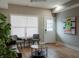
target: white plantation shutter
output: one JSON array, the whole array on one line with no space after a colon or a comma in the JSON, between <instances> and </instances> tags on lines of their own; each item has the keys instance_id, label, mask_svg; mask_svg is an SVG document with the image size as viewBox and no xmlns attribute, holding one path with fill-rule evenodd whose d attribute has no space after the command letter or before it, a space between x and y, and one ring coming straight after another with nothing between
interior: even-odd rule
<instances>
[{"instance_id":1,"label":"white plantation shutter","mask_svg":"<svg viewBox=\"0 0 79 59\"><path fill-rule=\"evenodd\" d=\"M34 35L32 34L37 34L38 32L38 18L36 17L28 17L27 22L27 37L32 37Z\"/></svg>"},{"instance_id":2,"label":"white plantation shutter","mask_svg":"<svg viewBox=\"0 0 79 59\"><path fill-rule=\"evenodd\" d=\"M34 33L35 34L38 34L38 17L28 16L22 16L12 15L11 18L11 35L18 35L16 36L25 38L27 36L28 37L32 37Z\"/></svg>"},{"instance_id":3,"label":"white plantation shutter","mask_svg":"<svg viewBox=\"0 0 79 59\"><path fill-rule=\"evenodd\" d=\"M12 27L12 33L13 35L17 35L19 37L24 38L25 36L25 28L18 28Z\"/></svg>"},{"instance_id":4,"label":"white plantation shutter","mask_svg":"<svg viewBox=\"0 0 79 59\"><path fill-rule=\"evenodd\" d=\"M26 25L26 17L24 16L13 16L15 15L11 16L11 23L12 27L25 27Z\"/></svg>"}]
</instances>

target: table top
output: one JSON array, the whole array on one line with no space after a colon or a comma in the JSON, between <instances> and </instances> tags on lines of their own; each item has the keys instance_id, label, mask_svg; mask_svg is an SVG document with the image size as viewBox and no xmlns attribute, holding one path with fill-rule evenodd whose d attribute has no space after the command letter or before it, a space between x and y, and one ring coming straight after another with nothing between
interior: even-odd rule
<instances>
[{"instance_id":1,"label":"table top","mask_svg":"<svg viewBox=\"0 0 79 59\"><path fill-rule=\"evenodd\" d=\"M37 50L38 46L39 45L31 45L31 48L36 48Z\"/></svg>"},{"instance_id":2,"label":"table top","mask_svg":"<svg viewBox=\"0 0 79 59\"><path fill-rule=\"evenodd\" d=\"M46 48L46 45L31 45L31 48L36 49L42 48Z\"/></svg>"}]
</instances>

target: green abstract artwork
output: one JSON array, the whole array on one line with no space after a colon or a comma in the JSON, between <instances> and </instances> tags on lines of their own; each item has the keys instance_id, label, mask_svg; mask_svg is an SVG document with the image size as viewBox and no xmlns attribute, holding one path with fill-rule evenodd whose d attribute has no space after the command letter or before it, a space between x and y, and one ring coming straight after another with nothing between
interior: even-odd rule
<instances>
[{"instance_id":1,"label":"green abstract artwork","mask_svg":"<svg viewBox=\"0 0 79 59\"><path fill-rule=\"evenodd\" d=\"M65 18L64 25L64 33L75 34L76 32L76 20L77 20L76 16L72 17L69 16Z\"/></svg>"}]
</instances>

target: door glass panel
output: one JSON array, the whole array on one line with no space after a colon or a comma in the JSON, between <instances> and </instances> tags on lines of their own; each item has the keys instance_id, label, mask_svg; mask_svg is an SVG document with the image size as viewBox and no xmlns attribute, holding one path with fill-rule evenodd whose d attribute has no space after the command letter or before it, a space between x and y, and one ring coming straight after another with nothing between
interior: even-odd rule
<instances>
[{"instance_id":1,"label":"door glass panel","mask_svg":"<svg viewBox=\"0 0 79 59\"><path fill-rule=\"evenodd\" d=\"M47 20L47 31L53 31L53 21L51 20Z\"/></svg>"}]
</instances>

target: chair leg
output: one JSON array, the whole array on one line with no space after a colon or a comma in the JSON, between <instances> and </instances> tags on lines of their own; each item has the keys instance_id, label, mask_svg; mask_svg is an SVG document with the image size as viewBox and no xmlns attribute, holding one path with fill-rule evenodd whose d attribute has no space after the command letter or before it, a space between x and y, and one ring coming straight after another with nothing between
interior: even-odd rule
<instances>
[{"instance_id":1,"label":"chair leg","mask_svg":"<svg viewBox=\"0 0 79 59\"><path fill-rule=\"evenodd\" d=\"M16 43L17 45L18 50L19 48L18 43Z\"/></svg>"},{"instance_id":2,"label":"chair leg","mask_svg":"<svg viewBox=\"0 0 79 59\"><path fill-rule=\"evenodd\" d=\"M48 48L46 48L46 57L48 57Z\"/></svg>"},{"instance_id":3,"label":"chair leg","mask_svg":"<svg viewBox=\"0 0 79 59\"><path fill-rule=\"evenodd\" d=\"M22 43L20 43L20 46L22 50Z\"/></svg>"},{"instance_id":4,"label":"chair leg","mask_svg":"<svg viewBox=\"0 0 79 59\"><path fill-rule=\"evenodd\" d=\"M24 49L26 46L26 42L24 40Z\"/></svg>"},{"instance_id":5,"label":"chair leg","mask_svg":"<svg viewBox=\"0 0 79 59\"><path fill-rule=\"evenodd\" d=\"M22 58L22 53L17 53L17 58Z\"/></svg>"}]
</instances>

